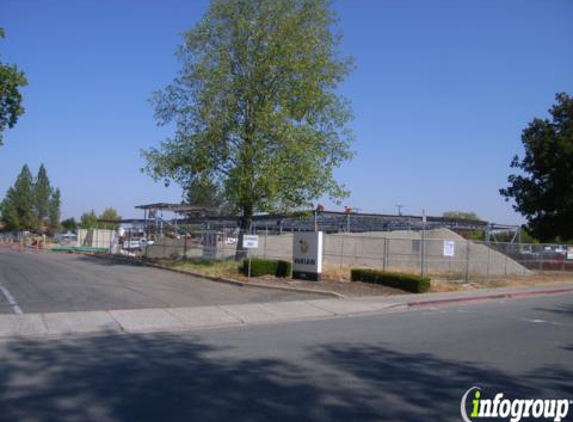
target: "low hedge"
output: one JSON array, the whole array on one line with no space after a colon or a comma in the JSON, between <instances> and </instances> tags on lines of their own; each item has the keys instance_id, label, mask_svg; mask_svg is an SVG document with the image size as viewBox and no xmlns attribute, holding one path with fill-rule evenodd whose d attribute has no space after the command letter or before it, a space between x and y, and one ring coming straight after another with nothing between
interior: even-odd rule
<instances>
[{"instance_id":1,"label":"low hedge","mask_svg":"<svg viewBox=\"0 0 573 422\"><path fill-rule=\"evenodd\" d=\"M252 258L251 263L251 276L256 277L264 275L272 275L283 278L286 277L290 277L292 273L292 266L291 262L282 260L273 260L257 258ZM240 268L240 272L245 275L248 275L249 259L244 259Z\"/></svg>"},{"instance_id":2,"label":"low hedge","mask_svg":"<svg viewBox=\"0 0 573 422\"><path fill-rule=\"evenodd\" d=\"M425 277L423 278L417 275L411 274L394 273L371 269L359 269L351 269L351 280L369 283L379 284L400 289L410 292L417 293L423 293L429 290L430 286L430 279Z\"/></svg>"}]
</instances>

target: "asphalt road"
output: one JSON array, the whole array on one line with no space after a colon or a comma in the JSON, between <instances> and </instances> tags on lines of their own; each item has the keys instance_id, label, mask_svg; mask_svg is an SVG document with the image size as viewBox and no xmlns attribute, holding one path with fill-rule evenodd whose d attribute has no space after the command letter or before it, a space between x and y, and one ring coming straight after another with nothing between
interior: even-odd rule
<instances>
[{"instance_id":1,"label":"asphalt road","mask_svg":"<svg viewBox=\"0 0 573 422\"><path fill-rule=\"evenodd\" d=\"M14 301L24 313L81 311L123 309L180 307L210 305L220 305L324 298L324 296L286 292L275 290L235 286L211 281L167 271L85 256L49 253L20 253L6 249L0 249L0 313L15 313Z\"/></svg>"},{"instance_id":2,"label":"asphalt road","mask_svg":"<svg viewBox=\"0 0 573 422\"><path fill-rule=\"evenodd\" d=\"M373 316L153 335L109 335L51 340L23 340L0 343L0 420L5 421L236 421L460 421L459 401L468 387L479 386L486 395L502 392L510 398L573 398L573 294L504 301L460 304L439 309L425 309Z\"/></svg>"}]
</instances>

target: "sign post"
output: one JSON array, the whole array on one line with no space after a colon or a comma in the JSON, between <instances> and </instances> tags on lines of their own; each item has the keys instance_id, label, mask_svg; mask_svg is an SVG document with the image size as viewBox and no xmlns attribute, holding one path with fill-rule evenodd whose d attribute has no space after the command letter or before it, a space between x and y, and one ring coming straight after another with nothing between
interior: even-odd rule
<instances>
[{"instance_id":1,"label":"sign post","mask_svg":"<svg viewBox=\"0 0 573 422\"><path fill-rule=\"evenodd\" d=\"M217 258L217 241L218 235L217 231L208 230L203 232L203 256L202 254L203 259L213 260Z\"/></svg>"},{"instance_id":2,"label":"sign post","mask_svg":"<svg viewBox=\"0 0 573 422\"><path fill-rule=\"evenodd\" d=\"M293 278L296 278L315 281L320 281L321 279L323 252L323 232L295 232L293 238Z\"/></svg>"},{"instance_id":3,"label":"sign post","mask_svg":"<svg viewBox=\"0 0 573 422\"><path fill-rule=\"evenodd\" d=\"M242 245L244 249L254 249L258 248L259 239L259 235L243 235L243 240ZM249 279L251 275L251 261L252 257L250 253L249 255L248 266L248 273L247 275Z\"/></svg>"}]
</instances>

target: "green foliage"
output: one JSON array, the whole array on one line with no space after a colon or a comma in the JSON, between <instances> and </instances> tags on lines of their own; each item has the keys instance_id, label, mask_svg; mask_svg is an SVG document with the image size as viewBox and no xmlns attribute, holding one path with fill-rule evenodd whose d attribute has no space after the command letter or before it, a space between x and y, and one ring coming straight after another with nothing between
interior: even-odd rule
<instances>
[{"instance_id":1,"label":"green foliage","mask_svg":"<svg viewBox=\"0 0 573 422\"><path fill-rule=\"evenodd\" d=\"M446 218L457 219L468 220L479 221L480 219L477 214L477 213L470 211L467 212L463 211L448 211L443 213L443 217Z\"/></svg>"},{"instance_id":2,"label":"green foliage","mask_svg":"<svg viewBox=\"0 0 573 422\"><path fill-rule=\"evenodd\" d=\"M5 224L7 230L19 231L20 230L35 230L37 227L37 220L34 214L34 191L33 189L34 183L32 175L28 166L24 165L13 187L9 188L5 198L2 203L2 218Z\"/></svg>"},{"instance_id":3,"label":"green foliage","mask_svg":"<svg viewBox=\"0 0 573 422\"><path fill-rule=\"evenodd\" d=\"M5 199L2 204L2 217L9 231L10 230L36 230L43 231L46 227L53 232L59 228L60 204L60 193L59 189L53 190L50 184L45 167L41 165L36 179L33 179L30 170L26 164L22 170L14 186L9 189Z\"/></svg>"},{"instance_id":4,"label":"green foliage","mask_svg":"<svg viewBox=\"0 0 573 422\"><path fill-rule=\"evenodd\" d=\"M116 230L119 228L119 223L114 223L110 221L120 221L121 217L114 208L108 207L102 213L99 217L99 220L105 220L111 222L99 222L98 227L103 229Z\"/></svg>"},{"instance_id":5,"label":"green foliage","mask_svg":"<svg viewBox=\"0 0 573 422\"><path fill-rule=\"evenodd\" d=\"M346 126L351 117L348 102L335 92L352 68L352 60L340 56L338 49L342 34L332 32L337 20L328 0L213 0L206 15L194 28L185 34L185 41L178 51L182 66L178 75L166 89L153 95L156 117L161 125L174 123L176 128L174 137L161 143L158 149L153 148L142 152L147 162L146 172L157 180L173 181L185 187L197 179L208 180L221 187L225 198L242 216L242 230L248 228L255 211L285 210L307 205L314 199L326 194L335 199L344 197L347 192L333 179L333 170L351 157L350 144L352 137Z\"/></svg>"},{"instance_id":6,"label":"green foliage","mask_svg":"<svg viewBox=\"0 0 573 422\"><path fill-rule=\"evenodd\" d=\"M370 269L351 269L351 280L384 285L415 293L423 293L429 290L431 283L429 278L423 278L417 275L385 272L380 270Z\"/></svg>"},{"instance_id":7,"label":"green foliage","mask_svg":"<svg viewBox=\"0 0 573 422\"><path fill-rule=\"evenodd\" d=\"M485 239L485 232L482 230L469 230L461 233L461 234L464 238L469 240L484 241Z\"/></svg>"},{"instance_id":8,"label":"green foliage","mask_svg":"<svg viewBox=\"0 0 573 422\"><path fill-rule=\"evenodd\" d=\"M36 225L40 230L44 226L45 220L48 216L50 209L53 192L46 170L43 164L42 164L39 169L34 185L34 212L37 220Z\"/></svg>"},{"instance_id":9,"label":"green foliage","mask_svg":"<svg viewBox=\"0 0 573 422\"><path fill-rule=\"evenodd\" d=\"M251 276L256 277L264 275L272 275L283 278L292 276L292 266L291 262L282 260L272 260L257 258L251 258ZM240 268L240 272L246 276L248 273L249 259L244 259Z\"/></svg>"},{"instance_id":10,"label":"green foliage","mask_svg":"<svg viewBox=\"0 0 573 422\"><path fill-rule=\"evenodd\" d=\"M230 205L226 201L220 187L216 183L209 179L199 178L194 178L186 188L185 201L186 204L204 208L206 214L213 215L218 215L231 214L232 210Z\"/></svg>"},{"instance_id":11,"label":"green foliage","mask_svg":"<svg viewBox=\"0 0 573 422\"><path fill-rule=\"evenodd\" d=\"M60 210L61 202L61 195L59 187L52 194L49 204L48 216L49 222L49 228L52 233L57 231L61 228L60 219L61 214Z\"/></svg>"},{"instance_id":12,"label":"green foliage","mask_svg":"<svg viewBox=\"0 0 573 422\"><path fill-rule=\"evenodd\" d=\"M24 113L24 109L22 105L22 99L21 88L27 85L27 80L25 76L15 65L5 64L0 61L0 145L2 145L3 139L3 131L7 128L12 128L17 122L19 117ZM0 38L4 38L4 31L0 27Z\"/></svg>"},{"instance_id":13,"label":"green foliage","mask_svg":"<svg viewBox=\"0 0 573 422\"><path fill-rule=\"evenodd\" d=\"M73 231L77 230L78 224L74 218L73 217L62 221L61 224L61 225L65 230L69 231Z\"/></svg>"},{"instance_id":14,"label":"green foliage","mask_svg":"<svg viewBox=\"0 0 573 422\"><path fill-rule=\"evenodd\" d=\"M573 239L573 165L573 98L564 93L558 93L556 97L556 103L549 111L553 120L535 118L522 133L522 141L525 151L524 157L520 160L518 156L514 157L511 167L519 170L519 174L513 174L508 177L509 186L499 191L508 200L512 199L516 202L513 207L525 217L531 234L542 241L549 241L558 237L565 240Z\"/></svg>"},{"instance_id":15,"label":"green foliage","mask_svg":"<svg viewBox=\"0 0 573 422\"><path fill-rule=\"evenodd\" d=\"M80 228L83 229L92 229L97 227L98 225L98 218L94 210L89 211L91 212L85 212L81 215L80 220Z\"/></svg>"},{"instance_id":16,"label":"green foliage","mask_svg":"<svg viewBox=\"0 0 573 422\"><path fill-rule=\"evenodd\" d=\"M521 242L524 243L539 243L539 240L532 235L529 231L527 227L522 227L521 234Z\"/></svg>"}]
</instances>

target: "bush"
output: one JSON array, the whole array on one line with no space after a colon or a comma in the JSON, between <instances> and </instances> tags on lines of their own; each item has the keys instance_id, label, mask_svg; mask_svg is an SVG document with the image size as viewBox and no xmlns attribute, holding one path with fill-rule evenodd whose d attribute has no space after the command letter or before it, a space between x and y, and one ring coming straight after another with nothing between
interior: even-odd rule
<instances>
[{"instance_id":1,"label":"bush","mask_svg":"<svg viewBox=\"0 0 573 422\"><path fill-rule=\"evenodd\" d=\"M370 269L351 269L351 280L384 285L415 293L423 293L429 290L430 286L430 278L423 278L417 275L385 272L380 270Z\"/></svg>"},{"instance_id":2,"label":"bush","mask_svg":"<svg viewBox=\"0 0 573 422\"><path fill-rule=\"evenodd\" d=\"M264 275L273 275L277 277L290 277L292 272L292 266L291 262L282 260L272 260L257 258L252 258L251 263L251 276L256 277ZM240 272L245 275L248 275L249 259L244 259L240 268Z\"/></svg>"}]
</instances>

